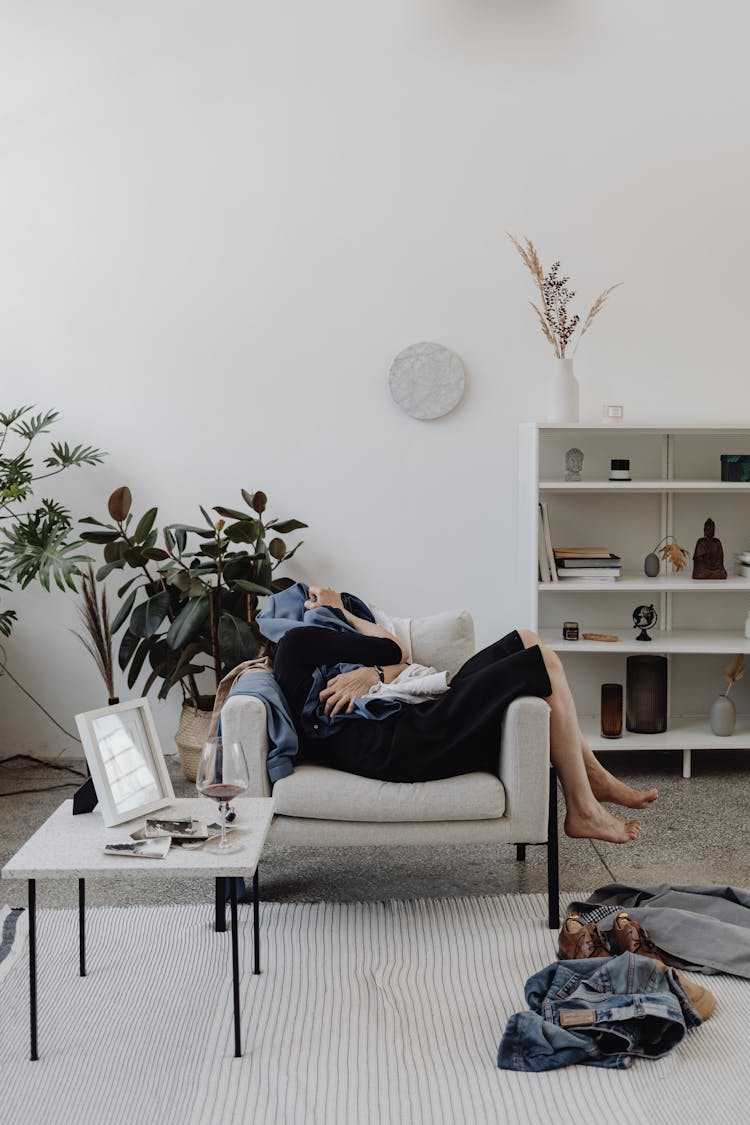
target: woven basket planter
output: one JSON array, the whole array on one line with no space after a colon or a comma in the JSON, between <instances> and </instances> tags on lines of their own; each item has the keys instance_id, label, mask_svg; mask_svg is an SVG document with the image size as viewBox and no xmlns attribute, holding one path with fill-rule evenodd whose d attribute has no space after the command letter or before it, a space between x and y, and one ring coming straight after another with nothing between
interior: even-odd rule
<instances>
[{"instance_id":1,"label":"woven basket planter","mask_svg":"<svg viewBox=\"0 0 750 1125\"><path fill-rule=\"evenodd\" d=\"M186 778L192 781L196 780L198 764L203 746L209 735L214 698L213 696L200 696L199 701L201 705L198 709L190 703L183 703L175 739L179 752L180 765Z\"/></svg>"}]
</instances>

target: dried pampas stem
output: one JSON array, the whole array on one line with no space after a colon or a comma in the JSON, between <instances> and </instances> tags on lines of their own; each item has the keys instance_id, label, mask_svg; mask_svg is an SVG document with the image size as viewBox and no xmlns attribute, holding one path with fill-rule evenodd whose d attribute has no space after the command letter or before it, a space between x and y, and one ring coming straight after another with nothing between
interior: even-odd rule
<instances>
[{"instance_id":1,"label":"dried pampas stem","mask_svg":"<svg viewBox=\"0 0 750 1125\"><path fill-rule=\"evenodd\" d=\"M96 581L91 561L88 561L87 573L81 574L81 603L79 607L79 615L88 637L76 632L76 635L93 658L104 680L110 700L115 697L113 668L112 635L106 596L106 590L102 587L101 603L98 599Z\"/></svg>"},{"instance_id":2,"label":"dried pampas stem","mask_svg":"<svg viewBox=\"0 0 750 1125\"><path fill-rule=\"evenodd\" d=\"M728 683L727 689L723 694L728 697L732 685L744 677L745 661L744 654L739 654L734 659L724 670L723 674L724 678Z\"/></svg>"},{"instance_id":3,"label":"dried pampas stem","mask_svg":"<svg viewBox=\"0 0 750 1125\"><path fill-rule=\"evenodd\" d=\"M595 301L586 318L574 350L574 354L578 347L583 336L585 335L594 319L601 309L610 295L616 288L620 287L623 283L616 283L603 291Z\"/></svg>"}]
</instances>

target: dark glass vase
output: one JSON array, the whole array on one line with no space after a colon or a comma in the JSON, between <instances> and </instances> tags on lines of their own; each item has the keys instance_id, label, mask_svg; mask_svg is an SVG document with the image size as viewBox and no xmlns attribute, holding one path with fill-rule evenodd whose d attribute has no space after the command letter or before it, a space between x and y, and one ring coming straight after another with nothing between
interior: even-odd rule
<instances>
[{"instance_id":1,"label":"dark glass vase","mask_svg":"<svg viewBox=\"0 0 750 1125\"><path fill-rule=\"evenodd\" d=\"M623 689L621 683L606 683L601 685L601 735L606 738L619 738L622 734L623 702Z\"/></svg>"},{"instance_id":2,"label":"dark glass vase","mask_svg":"<svg viewBox=\"0 0 750 1125\"><path fill-rule=\"evenodd\" d=\"M665 656L635 655L627 658L626 665L626 727L628 731L644 734L652 734L663 733L667 728L667 688L668 662Z\"/></svg>"}]
</instances>

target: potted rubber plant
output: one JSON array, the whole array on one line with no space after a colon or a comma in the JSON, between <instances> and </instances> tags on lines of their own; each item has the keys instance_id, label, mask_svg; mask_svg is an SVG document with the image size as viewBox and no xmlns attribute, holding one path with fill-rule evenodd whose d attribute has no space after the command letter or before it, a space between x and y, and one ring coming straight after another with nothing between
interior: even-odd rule
<instances>
[{"instance_id":1,"label":"potted rubber plant","mask_svg":"<svg viewBox=\"0 0 750 1125\"><path fill-rule=\"evenodd\" d=\"M288 549L284 536L308 525L296 519L265 519L267 496L261 491L240 491L247 510L215 505L214 516L201 506L203 525L173 523L157 529L158 508L151 507L137 520L133 517L131 491L125 485L111 494L107 505L111 523L88 517L81 521L93 529L82 532L83 540L103 546L104 562L96 574L99 582L115 571L136 571L116 592L121 604L110 626L114 635L124 628L118 650L118 663L131 689L144 669L148 669L144 695L159 683L158 697L163 700L174 687L183 693L183 709L176 738L183 770L193 781L201 746L207 735L216 689L222 677L237 664L256 656L262 639L255 620L259 599L293 585L293 579L274 575L278 567L292 558L302 542ZM203 690L198 679L203 672L209 672L213 690Z\"/></svg>"}]
</instances>

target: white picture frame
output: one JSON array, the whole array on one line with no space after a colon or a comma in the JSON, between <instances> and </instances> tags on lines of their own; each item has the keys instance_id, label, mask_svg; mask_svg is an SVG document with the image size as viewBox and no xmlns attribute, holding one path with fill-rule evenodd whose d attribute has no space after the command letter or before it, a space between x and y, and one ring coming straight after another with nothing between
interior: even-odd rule
<instances>
[{"instance_id":1,"label":"white picture frame","mask_svg":"<svg viewBox=\"0 0 750 1125\"><path fill-rule=\"evenodd\" d=\"M174 801L174 792L147 699L141 698L78 714L75 717L89 769L95 787L105 826L110 827L130 821L167 806Z\"/></svg>"}]
</instances>

